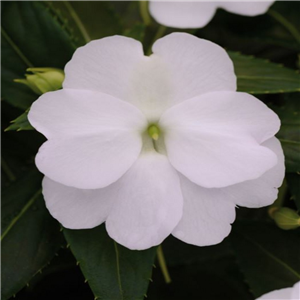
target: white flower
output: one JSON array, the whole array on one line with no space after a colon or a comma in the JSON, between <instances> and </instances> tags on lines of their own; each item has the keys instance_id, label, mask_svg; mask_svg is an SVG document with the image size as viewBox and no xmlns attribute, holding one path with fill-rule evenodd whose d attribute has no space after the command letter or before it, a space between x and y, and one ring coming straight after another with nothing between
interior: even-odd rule
<instances>
[{"instance_id":1,"label":"white flower","mask_svg":"<svg viewBox=\"0 0 300 300\"><path fill-rule=\"evenodd\" d=\"M108 37L90 43L78 49L65 69L66 77L61 90L44 94L33 104L29 114L30 123L49 140L41 146L36 158L36 165L45 176L43 183L43 192L49 212L66 227L76 229L91 228L105 222L108 234L119 243L131 249L145 249L159 244L170 234L188 243L201 246L219 243L228 235L235 217L235 206L258 207L269 205L275 200L284 175L283 153L280 144L274 136L280 125L278 117L267 106L251 95L236 92L236 80L232 62L225 51L217 45L185 33L175 33L158 40L153 46L153 55L144 57L141 42L121 36Z\"/></svg>"},{"instance_id":2,"label":"white flower","mask_svg":"<svg viewBox=\"0 0 300 300\"><path fill-rule=\"evenodd\" d=\"M264 14L275 1L270 0L254 1L247 1L243 0L237 1L193 1L149 1L149 9L150 13L157 22L166 26L178 28L200 28L206 26L211 20L219 7L229 12L245 16L254 16Z\"/></svg>"},{"instance_id":3,"label":"white flower","mask_svg":"<svg viewBox=\"0 0 300 300\"><path fill-rule=\"evenodd\" d=\"M265 294L257 299L258 300L268 300L266 299L273 300L299 300L300 298L300 281L293 286L294 287L286 288L282 289L273 291L269 293Z\"/></svg>"}]
</instances>

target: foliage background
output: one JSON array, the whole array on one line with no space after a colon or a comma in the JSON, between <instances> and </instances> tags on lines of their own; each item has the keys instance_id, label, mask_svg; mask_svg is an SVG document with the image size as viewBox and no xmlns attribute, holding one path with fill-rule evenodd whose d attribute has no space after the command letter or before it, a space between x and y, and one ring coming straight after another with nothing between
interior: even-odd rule
<instances>
[{"instance_id":1,"label":"foliage background","mask_svg":"<svg viewBox=\"0 0 300 300\"><path fill-rule=\"evenodd\" d=\"M15 296L19 300L52 299L143 299L146 294L148 299L199 299L250 300L272 290L290 286L300 280L300 254L299 230L281 230L268 215L269 208L255 209L237 209L237 218L230 236L220 245L200 248L188 245L170 237L162 245L172 280L167 286L155 257L156 248L143 251L130 251L112 241L107 235L103 226L90 230L79 231L65 230L51 217L45 207L40 188L42 175L34 167L34 156L44 140L43 136L31 129L24 112L37 97L29 88L12 80L23 77L28 67L53 67L63 69L77 47L85 44L88 37L94 39L116 34L126 35L142 41L146 53L155 38L156 32L163 29L153 21L147 27L141 18L139 1L91 1L63 2L11 1L1 3L2 25L1 29L2 41L2 129L9 128L2 137L2 300ZM300 65L300 2L281 1L274 4L268 14L251 18L234 15L219 9L213 20L203 29L185 31L217 43L228 50L234 62L238 81L238 89L254 94L278 113L283 123L278 135L285 150L287 172L285 181L275 205L288 207L296 211L300 209L299 173L300 169L299 69ZM85 29L84 33L74 18L74 11L80 19ZM10 128L10 121L22 115ZM179 30L166 28L164 34Z\"/></svg>"}]
</instances>

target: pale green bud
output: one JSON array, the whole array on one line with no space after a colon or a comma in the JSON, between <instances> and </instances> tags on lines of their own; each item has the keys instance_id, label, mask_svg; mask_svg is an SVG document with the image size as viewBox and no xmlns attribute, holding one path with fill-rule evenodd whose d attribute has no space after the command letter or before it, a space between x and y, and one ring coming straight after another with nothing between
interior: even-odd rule
<instances>
[{"instance_id":1,"label":"pale green bud","mask_svg":"<svg viewBox=\"0 0 300 300\"><path fill-rule=\"evenodd\" d=\"M292 209L284 207L280 207L282 208L279 208L273 212L273 218L278 226L280 228L286 230L295 229L299 227L300 227L300 217L297 212Z\"/></svg>"},{"instance_id":2,"label":"pale green bud","mask_svg":"<svg viewBox=\"0 0 300 300\"><path fill-rule=\"evenodd\" d=\"M62 70L54 68L28 68L27 71L33 73L31 74L27 74L25 75L26 79L16 79L13 81L18 82L27 85L33 92L39 95L40 95L47 92L52 91L58 90L62 88L62 84L64 79L64 73Z\"/></svg>"}]
</instances>

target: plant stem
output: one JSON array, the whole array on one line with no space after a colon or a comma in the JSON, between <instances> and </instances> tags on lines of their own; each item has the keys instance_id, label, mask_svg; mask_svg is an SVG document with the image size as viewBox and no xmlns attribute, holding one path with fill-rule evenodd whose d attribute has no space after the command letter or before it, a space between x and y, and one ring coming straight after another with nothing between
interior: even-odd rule
<instances>
[{"instance_id":1,"label":"plant stem","mask_svg":"<svg viewBox=\"0 0 300 300\"><path fill-rule=\"evenodd\" d=\"M39 189L26 204L22 209L18 215L14 218L6 229L1 236L1 242L3 239L8 233L11 229L22 216L31 206L36 200L40 195L42 191L42 189Z\"/></svg>"},{"instance_id":2,"label":"plant stem","mask_svg":"<svg viewBox=\"0 0 300 300\"><path fill-rule=\"evenodd\" d=\"M71 16L76 24L84 39L87 44L91 39L85 27L80 19L78 15L72 6L69 2L70 1L63 1L64 4L68 10Z\"/></svg>"},{"instance_id":3,"label":"plant stem","mask_svg":"<svg viewBox=\"0 0 300 300\"><path fill-rule=\"evenodd\" d=\"M150 55L152 51L152 46L155 42L155 41L163 36L167 28L168 27L166 27L162 25L160 25L153 39L153 41L147 52L147 55Z\"/></svg>"},{"instance_id":4,"label":"plant stem","mask_svg":"<svg viewBox=\"0 0 300 300\"><path fill-rule=\"evenodd\" d=\"M149 14L148 7L148 1L139 1L140 14L142 18L145 25L148 26L151 24L151 18Z\"/></svg>"},{"instance_id":5,"label":"plant stem","mask_svg":"<svg viewBox=\"0 0 300 300\"><path fill-rule=\"evenodd\" d=\"M165 281L167 284L171 283L171 279L168 270L165 260L163 252L161 245L160 245L157 250L157 255L158 261L164 277Z\"/></svg>"},{"instance_id":6,"label":"plant stem","mask_svg":"<svg viewBox=\"0 0 300 300\"><path fill-rule=\"evenodd\" d=\"M279 13L273 10L269 10L268 14L271 16L283 26L286 30L290 32L290 33L295 39L299 44L300 42L300 34L294 25L291 23Z\"/></svg>"},{"instance_id":7,"label":"plant stem","mask_svg":"<svg viewBox=\"0 0 300 300\"><path fill-rule=\"evenodd\" d=\"M4 159L1 156L1 165L2 169L5 173L10 181L15 181L16 179L15 175L13 173Z\"/></svg>"}]
</instances>

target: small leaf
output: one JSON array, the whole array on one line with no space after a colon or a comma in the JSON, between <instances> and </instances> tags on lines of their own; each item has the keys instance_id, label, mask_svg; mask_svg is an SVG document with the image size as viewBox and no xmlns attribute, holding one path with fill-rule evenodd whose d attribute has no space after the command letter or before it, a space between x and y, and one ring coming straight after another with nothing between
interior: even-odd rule
<instances>
[{"instance_id":1,"label":"small leaf","mask_svg":"<svg viewBox=\"0 0 300 300\"><path fill-rule=\"evenodd\" d=\"M300 246L299 239L300 235L298 230L290 231L284 231L280 229L274 224L266 222L244 222L240 221L234 223L232 232L229 238L234 247L238 262L247 282L256 298L261 295L274 290L293 286L293 284L300 280Z\"/></svg>"},{"instance_id":2,"label":"small leaf","mask_svg":"<svg viewBox=\"0 0 300 300\"><path fill-rule=\"evenodd\" d=\"M272 63L262 59L244 55L234 52L228 52L228 53L234 64L235 71L237 78L238 91L254 94L259 94L280 93L300 91L300 74L294 70L286 68L278 64Z\"/></svg>"},{"instance_id":3,"label":"small leaf","mask_svg":"<svg viewBox=\"0 0 300 300\"><path fill-rule=\"evenodd\" d=\"M85 230L71 230L65 229L64 234L72 252L77 260L80 267L96 298L103 299L112 299L116 300L121 299L143 299L147 291L148 285L151 278L152 268L156 252L156 248L152 248L144 251L133 251L119 245L107 235L104 224L93 229Z\"/></svg>"},{"instance_id":4,"label":"small leaf","mask_svg":"<svg viewBox=\"0 0 300 300\"><path fill-rule=\"evenodd\" d=\"M28 115L28 111L30 110L26 110L24 113L14 120L10 122L13 124L11 125L5 129L5 131L9 131L14 130L18 131L25 130L34 130L34 129L29 122L27 117Z\"/></svg>"},{"instance_id":5,"label":"small leaf","mask_svg":"<svg viewBox=\"0 0 300 300\"><path fill-rule=\"evenodd\" d=\"M46 208L44 202L40 189L41 179L41 174L35 170L27 173L25 177L12 184L3 192L2 201L2 234L1 238L2 242L2 299L6 300L23 288L41 269L45 267L54 256L63 243L63 237L60 231L60 227L56 221L51 217Z\"/></svg>"}]
</instances>

